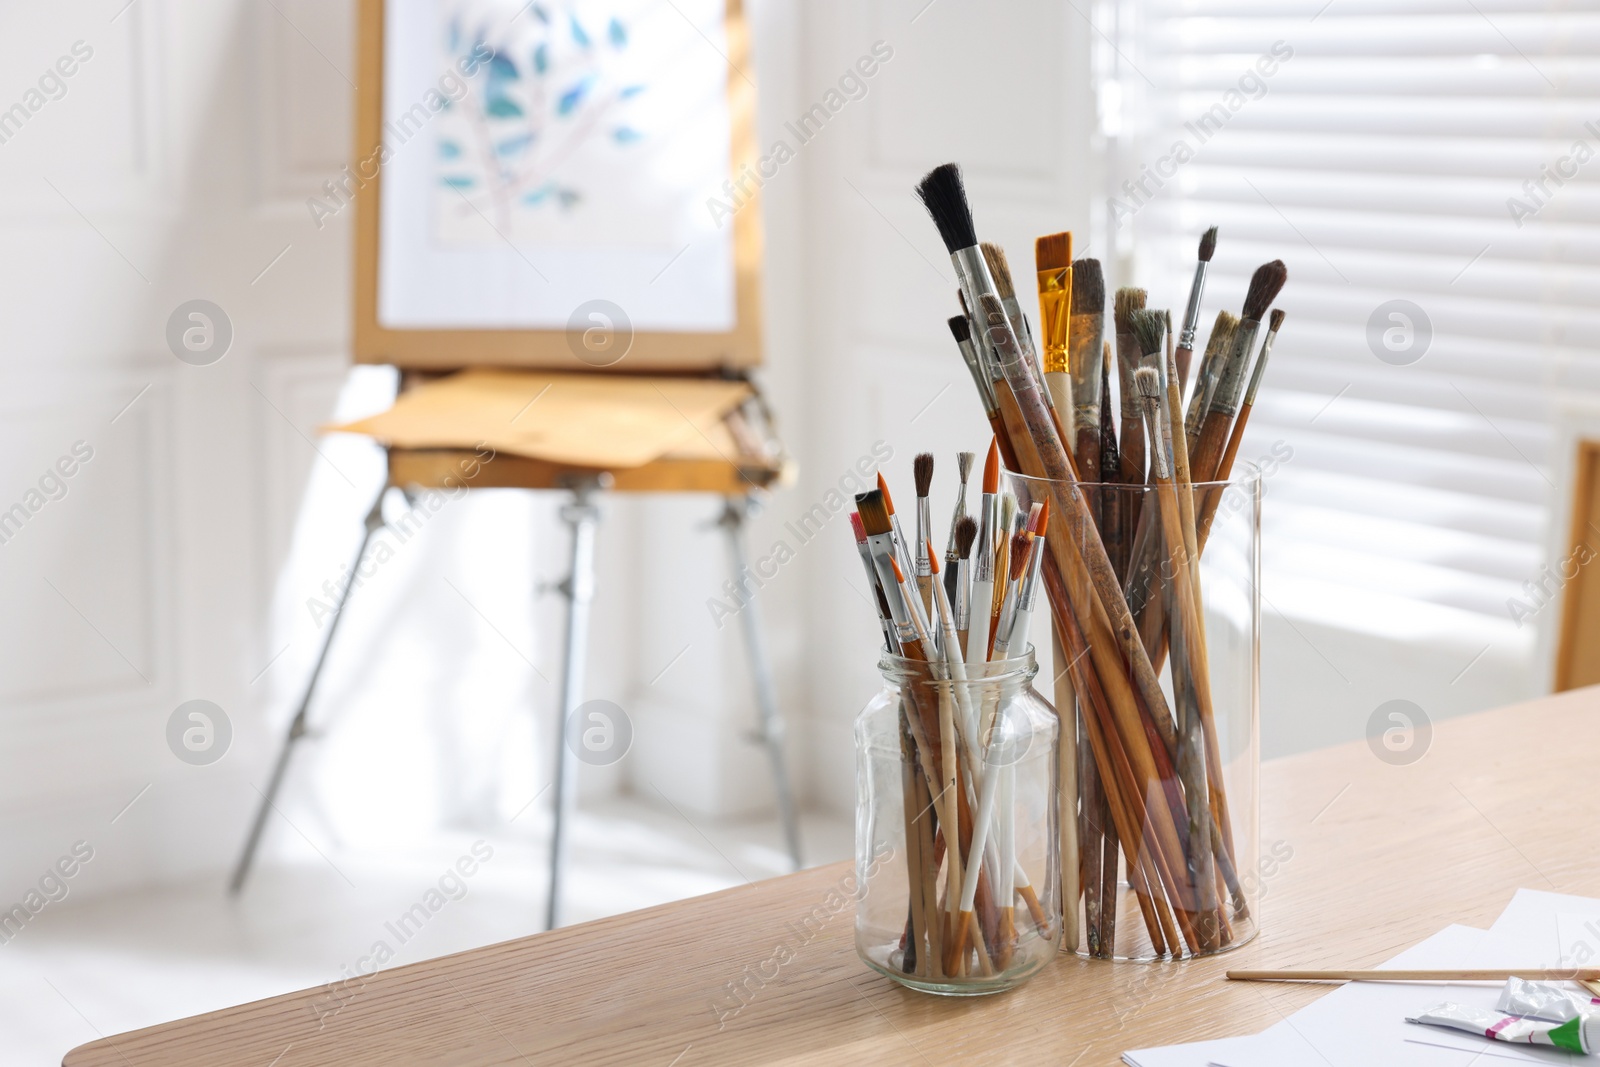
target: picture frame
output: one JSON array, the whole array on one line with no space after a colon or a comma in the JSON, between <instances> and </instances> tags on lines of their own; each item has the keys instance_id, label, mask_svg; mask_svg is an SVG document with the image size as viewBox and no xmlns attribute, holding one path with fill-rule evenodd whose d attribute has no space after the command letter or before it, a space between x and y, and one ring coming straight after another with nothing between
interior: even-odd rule
<instances>
[{"instance_id":1,"label":"picture frame","mask_svg":"<svg viewBox=\"0 0 1600 1067\"><path fill-rule=\"evenodd\" d=\"M741 0L706 0L721 9L721 42L703 32L677 4L664 11L688 24L676 29L680 59L651 69L660 79L638 89L670 100L698 90L704 106L709 64L726 99L726 156L713 149L653 170L710 176L727 170L721 189L702 179L669 190L678 237L639 250L617 240L619 203L647 228L658 225L657 214L640 208L661 192L631 171L652 168L589 164L589 174L619 195L611 203L586 201L551 181L521 195L514 208L532 221L516 232L507 213L493 220L470 198L472 175L445 175L431 220L423 220L417 196L438 161L418 149L444 145L446 124L466 122L456 93L440 90L448 105L425 93L407 110L395 104L399 43L447 33L441 15L452 3L488 5L497 0L359 0L357 119L353 161L329 203L347 193L355 221L354 355L357 362L391 364L410 370L446 370L469 366L528 367L548 370L671 373L739 372L761 363L760 288L762 241L755 127L755 87L748 73L748 32ZM441 64L441 84L454 91L464 81L478 93L475 129L498 122L500 113L532 111L532 95L514 96L509 79L546 73L537 44L498 61L499 47L461 43L453 82L449 64ZM631 43L624 23L584 26L576 10L591 0L516 1L508 7L527 25L511 24L535 42L545 26L564 35L569 51L625 50ZM573 196L588 220L556 219L555 199ZM534 233L564 230L560 245L518 244L530 228ZM577 87L610 73L599 68L580 75L557 100L557 113ZM448 289L428 322L429 278L435 288ZM639 280L659 263L661 271L647 285ZM604 136L605 123L592 122L594 136ZM711 148L703 127L696 143ZM609 129L620 143L624 126ZM611 103L633 88L615 90Z\"/></svg>"}]
</instances>

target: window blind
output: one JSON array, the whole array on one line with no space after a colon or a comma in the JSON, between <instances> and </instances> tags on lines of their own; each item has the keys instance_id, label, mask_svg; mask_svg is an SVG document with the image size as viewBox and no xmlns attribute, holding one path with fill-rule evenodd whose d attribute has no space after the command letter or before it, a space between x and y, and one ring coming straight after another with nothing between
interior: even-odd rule
<instances>
[{"instance_id":1,"label":"window blind","mask_svg":"<svg viewBox=\"0 0 1600 1067\"><path fill-rule=\"evenodd\" d=\"M1540 607L1524 585L1541 570L1552 508L1565 488L1553 485L1551 448L1556 400L1600 389L1600 10L1507 0L1121 0L1094 8L1108 182L1099 249L1118 284L1142 284L1180 315L1199 235L1208 224L1221 227L1200 334L1221 307L1237 313L1252 269L1269 258L1285 259L1291 279L1278 305L1288 313L1240 458L1262 456L1281 441L1293 456L1268 478L1263 561L1272 608L1289 615L1387 636L1472 635L1485 641L1533 641L1515 606Z\"/></svg>"}]
</instances>

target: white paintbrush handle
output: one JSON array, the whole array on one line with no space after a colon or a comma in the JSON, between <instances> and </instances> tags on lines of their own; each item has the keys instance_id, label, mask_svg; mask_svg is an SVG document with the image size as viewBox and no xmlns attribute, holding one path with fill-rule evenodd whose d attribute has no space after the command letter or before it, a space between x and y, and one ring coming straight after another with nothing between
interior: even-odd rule
<instances>
[{"instance_id":1,"label":"white paintbrush handle","mask_svg":"<svg viewBox=\"0 0 1600 1067\"><path fill-rule=\"evenodd\" d=\"M992 607L993 581L974 580L971 599L971 618L967 637L966 662L970 664L988 662L988 641Z\"/></svg>"}]
</instances>

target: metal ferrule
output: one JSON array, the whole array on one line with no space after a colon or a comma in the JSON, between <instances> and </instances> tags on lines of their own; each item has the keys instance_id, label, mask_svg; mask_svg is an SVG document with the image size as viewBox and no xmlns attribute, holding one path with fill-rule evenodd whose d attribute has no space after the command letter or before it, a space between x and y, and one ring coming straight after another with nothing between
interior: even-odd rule
<instances>
[{"instance_id":1,"label":"metal ferrule","mask_svg":"<svg viewBox=\"0 0 1600 1067\"><path fill-rule=\"evenodd\" d=\"M1209 263L1205 261L1197 261L1196 271L1190 290L1182 328L1178 341L1178 346L1192 351L1197 333L1204 286L1208 271Z\"/></svg>"},{"instance_id":2,"label":"metal ferrule","mask_svg":"<svg viewBox=\"0 0 1600 1067\"><path fill-rule=\"evenodd\" d=\"M1185 419L1185 433L1191 441L1199 435L1203 421L1217 387L1218 363L1220 359L1210 359L1203 362L1196 380L1189 407Z\"/></svg>"},{"instance_id":3,"label":"metal ferrule","mask_svg":"<svg viewBox=\"0 0 1600 1067\"><path fill-rule=\"evenodd\" d=\"M958 347L979 392L986 416L992 415L998 410L998 403L994 391L992 377L988 372L979 350L970 339L958 343Z\"/></svg>"},{"instance_id":4,"label":"metal ferrule","mask_svg":"<svg viewBox=\"0 0 1600 1067\"><path fill-rule=\"evenodd\" d=\"M1018 605L1016 593L1009 593L1003 599L999 616L995 620L996 646L995 650L997 657L1005 650L1002 641L1009 642L1015 619Z\"/></svg>"},{"instance_id":5,"label":"metal ferrule","mask_svg":"<svg viewBox=\"0 0 1600 1067\"><path fill-rule=\"evenodd\" d=\"M892 618L884 614L888 608L888 602L882 590L876 568L873 562L870 548L867 542L858 542L857 546L871 588L878 601L880 614L880 622L884 635L887 651L898 654L900 650Z\"/></svg>"},{"instance_id":6,"label":"metal ferrule","mask_svg":"<svg viewBox=\"0 0 1600 1067\"><path fill-rule=\"evenodd\" d=\"M1245 381L1245 373L1261 324L1260 320L1246 320L1241 323L1219 384L1209 406L1209 410L1230 417L1237 413Z\"/></svg>"},{"instance_id":7,"label":"metal ferrule","mask_svg":"<svg viewBox=\"0 0 1600 1067\"><path fill-rule=\"evenodd\" d=\"M885 598L889 606L896 637L902 646L907 642L917 640L917 634L891 564L895 552L891 534L870 535L869 542L872 559Z\"/></svg>"},{"instance_id":8,"label":"metal ferrule","mask_svg":"<svg viewBox=\"0 0 1600 1067\"><path fill-rule=\"evenodd\" d=\"M1043 558L1049 546L1040 540L1035 545L1026 570L1022 578L1018 603L1019 614L1033 609L1036 598Z\"/></svg>"},{"instance_id":9,"label":"metal ferrule","mask_svg":"<svg viewBox=\"0 0 1600 1067\"><path fill-rule=\"evenodd\" d=\"M972 550L973 581L992 582L994 578L994 514L996 494L984 493L982 499L979 520L979 531Z\"/></svg>"},{"instance_id":10,"label":"metal ferrule","mask_svg":"<svg viewBox=\"0 0 1600 1067\"><path fill-rule=\"evenodd\" d=\"M1044 373L1068 373L1070 365L1068 346L1070 322L1071 268L1037 272L1041 327L1042 364Z\"/></svg>"},{"instance_id":11,"label":"metal ferrule","mask_svg":"<svg viewBox=\"0 0 1600 1067\"><path fill-rule=\"evenodd\" d=\"M892 535L895 557L900 564L902 572L908 575L915 575L915 564L897 514L891 514ZM894 578L891 570L889 577L890 584L894 584Z\"/></svg>"},{"instance_id":12,"label":"metal ferrule","mask_svg":"<svg viewBox=\"0 0 1600 1067\"><path fill-rule=\"evenodd\" d=\"M975 245L951 253L951 260L956 272L958 284L966 298L968 310L972 316L980 315L980 298L985 295L998 296L996 287L980 248Z\"/></svg>"},{"instance_id":13,"label":"metal ferrule","mask_svg":"<svg viewBox=\"0 0 1600 1067\"><path fill-rule=\"evenodd\" d=\"M1244 403L1253 407L1277 333L1270 329L1265 338L1251 374L1250 382L1245 394Z\"/></svg>"},{"instance_id":14,"label":"metal ferrule","mask_svg":"<svg viewBox=\"0 0 1600 1067\"><path fill-rule=\"evenodd\" d=\"M1001 298L1001 303L1013 332L1018 339L1019 348L1026 356L1033 356L1035 352L1031 330L1024 316L1018 300L1014 295Z\"/></svg>"},{"instance_id":15,"label":"metal ferrule","mask_svg":"<svg viewBox=\"0 0 1600 1067\"><path fill-rule=\"evenodd\" d=\"M917 524L918 538L915 555L916 577L930 577L932 573L928 535L932 529L928 498L923 496L917 497Z\"/></svg>"},{"instance_id":16,"label":"metal ferrule","mask_svg":"<svg viewBox=\"0 0 1600 1067\"><path fill-rule=\"evenodd\" d=\"M955 595L952 599L952 611L955 629L959 632L970 629L971 604L970 599L971 584L970 577L970 559L959 559L952 570L955 576Z\"/></svg>"},{"instance_id":17,"label":"metal ferrule","mask_svg":"<svg viewBox=\"0 0 1600 1067\"><path fill-rule=\"evenodd\" d=\"M1039 392L1039 386L1029 369L1030 361L1024 358L1015 334L1006 316L998 298L991 295L991 312L986 316L985 331L994 352L998 367L1015 394L1021 395L1030 391Z\"/></svg>"}]
</instances>

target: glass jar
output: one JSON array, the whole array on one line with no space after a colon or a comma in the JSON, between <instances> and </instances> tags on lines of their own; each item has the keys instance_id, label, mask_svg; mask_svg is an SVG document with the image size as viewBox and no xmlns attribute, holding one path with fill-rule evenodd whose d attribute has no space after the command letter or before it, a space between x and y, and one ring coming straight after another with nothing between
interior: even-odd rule
<instances>
[{"instance_id":1,"label":"glass jar","mask_svg":"<svg viewBox=\"0 0 1600 1067\"><path fill-rule=\"evenodd\" d=\"M879 664L885 685L857 717L855 728L858 791L856 835L858 898L855 941L859 955L873 969L911 988L947 995L985 994L1011 989L1054 958L1061 930L1057 810L1058 724L1054 709L1031 687L1038 668L1031 648L1022 656L966 666L966 681L950 681L943 665L885 654ZM946 847L948 826L955 826L958 849ZM982 856L975 873L968 858Z\"/></svg>"},{"instance_id":2,"label":"glass jar","mask_svg":"<svg viewBox=\"0 0 1600 1067\"><path fill-rule=\"evenodd\" d=\"M1168 485L1063 483L1005 473L1001 486L1021 511L1049 499L1055 550L1069 549L1069 575L1052 555L1042 574L1055 631L1053 704L1061 712L1063 896L1067 903L1062 947L1096 959L1155 960L1209 955L1241 947L1257 934L1261 877L1258 832L1261 471L1243 463L1244 471L1228 482ZM1086 562L1103 547L1153 674L1131 668L1112 628L1069 608L1093 582ZM1061 519L1077 500L1097 526L1100 546L1080 544ZM1082 634L1098 625L1102 646L1092 649ZM1193 543L1199 567L1184 566Z\"/></svg>"}]
</instances>

